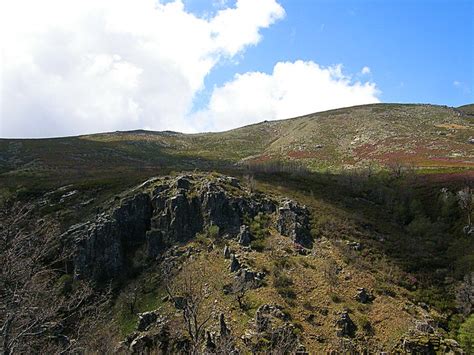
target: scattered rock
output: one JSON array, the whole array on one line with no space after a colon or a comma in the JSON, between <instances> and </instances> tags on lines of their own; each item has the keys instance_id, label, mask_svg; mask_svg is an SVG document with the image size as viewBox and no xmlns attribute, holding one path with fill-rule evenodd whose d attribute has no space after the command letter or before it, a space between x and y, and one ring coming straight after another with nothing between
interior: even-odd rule
<instances>
[{"instance_id":1,"label":"scattered rock","mask_svg":"<svg viewBox=\"0 0 474 355\"><path fill-rule=\"evenodd\" d=\"M364 304L372 302L374 298L374 296L368 292L365 288L358 288L357 293L355 297L355 299L359 302Z\"/></svg>"},{"instance_id":2,"label":"scattered rock","mask_svg":"<svg viewBox=\"0 0 474 355\"><path fill-rule=\"evenodd\" d=\"M138 318L137 330L140 331L144 331L148 330L150 326L158 320L158 313L155 311L150 311L152 312L147 312L139 314L138 313L139 320Z\"/></svg>"},{"instance_id":3,"label":"scattered rock","mask_svg":"<svg viewBox=\"0 0 474 355\"><path fill-rule=\"evenodd\" d=\"M221 337L225 337L229 335L230 334L230 330L227 325L225 321L225 318L223 313L221 313L219 318L220 322L220 335Z\"/></svg>"},{"instance_id":4,"label":"scattered rock","mask_svg":"<svg viewBox=\"0 0 474 355\"><path fill-rule=\"evenodd\" d=\"M235 272L239 270L241 268L241 264L240 263L235 255L236 254L232 254L231 264L230 266L230 270L231 272Z\"/></svg>"},{"instance_id":5,"label":"scattered rock","mask_svg":"<svg viewBox=\"0 0 474 355\"><path fill-rule=\"evenodd\" d=\"M226 259L230 259L231 255L231 252L229 247L227 246L229 245L225 245L224 250L224 258Z\"/></svg>"},{"instance_id":6,"label":"scattered rock","mask_svg":"<svg viewBox=\"0 0 474 355\"><path fill-rule=\"evenodd\" d=\"M336 325L337 331L336 333L338 337L353 337L355 336L355 332L357 329L356 325L354 323L351 319L348 312L347 311L343 311L340 315L340 316L336 321Z\"/></svg>"},{"instance_id":7,"label":"scattered rock","mask_svg":"<svg viewBox=\"0 0 474 355\"><path fill-rule=\"evenodd\" d=\"M355 251L359 251L363 249L362 248L361 243L353 241L348 241L347 244L349 247Z\"/></svg>"}]
</instances>

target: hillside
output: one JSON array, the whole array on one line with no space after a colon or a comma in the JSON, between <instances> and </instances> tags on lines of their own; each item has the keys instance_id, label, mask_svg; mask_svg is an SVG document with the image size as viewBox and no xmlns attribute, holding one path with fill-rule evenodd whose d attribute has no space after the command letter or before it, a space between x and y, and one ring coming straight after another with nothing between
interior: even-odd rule
<instances>
[{"instance_id":1,"label":"hillside","mask_svg":"<svg viewBox=\"0 0 474 355\"><path fill-rule=\"evenodd\" d=\"M474 134L474 117L465 106L458 109L438 106L377 104L330 111L281 121L264 122L221 133L184 134L173 132L130 131L51 139L0 139L0 315L1 343L5 352L22 353L230 353L237 349L242 353L346 352L453 353L469 353L474 333L474 233L467 201L473 201L474 145L468 142Z\"/></svg>"},{"instance_id":2,"label":"hillside","mask_svg":"<svg viewBox=\"0 0 474 355\"><path fill-rule=\"evenodd\" d=\"M40 174L59 169L69 170L83 166L91 167L115 168L119 166L164 166L201 167L205 164L211 165L256 164L279 160L295 162L312 170L335 170L345 167L358 167L370 164L387 165L401 162L419 167L433 168L460 167L472 167L474 163L473 148L467 140L474 135L474 118L464 106L464 110L441 106L423 105L375 104L328 111L286 120L264 122L221 133L183 134L172 132L158 132L138 131L107 133L65 138L30 140L0 140L0 162L2 171L16 171L20 173L36 172Z\"/></svg>"}]
</instances>

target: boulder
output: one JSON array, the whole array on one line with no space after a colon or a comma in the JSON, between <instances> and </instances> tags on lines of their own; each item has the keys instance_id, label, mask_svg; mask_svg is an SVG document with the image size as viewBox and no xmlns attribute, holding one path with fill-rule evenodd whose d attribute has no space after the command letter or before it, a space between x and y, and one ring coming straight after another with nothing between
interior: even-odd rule
<instances>
[{"instance_id":1,"label":"boulder","mask_svg":"<svg viewBox=\"0 0 474 355\"><path fill-rule=\"evenodd\" d=\"M358 288L357 293L355 297L356 301L357 301L364 304L372 302L374 298L374 296L368 292L365 288Z\"/></svg>"},{"instance_id":2,"label":"boulder","mask_svg":"<svg viewBox=\"0 0 474 355\"><path fill-rule=\"evenodd\" d=\"M226 259L230 259L231 255L231 252L229 247L227 246L229 245L225 245L223 253L224 254L224 258Z\"/></svg>"},{"instance_id":3,"label":"boulder","mask_svg":"<svg viewBox=\"0 0 474 355\"><path fill-rule=\"evenodd\" d=\"M343 311L340 315L339 317L336 321L336 326L337 330L336 335L339 337L354 337L356 332L357 328L353 321L351 319L348 312L347 311Z\"/></svg>"},{"instance_id":4,"label":"boulder","mask_svg":"<svg viewBox=\"0 0 474 355\"><path fill-rule=\"evenodd\" d=\"M236 256L234 255L236 254L232 254L231 264L230 266L230 270L231 272L235 272L241 269L241 265Z\"/></svg>"},{"instance_id":5,"label":"boulder","mask_svg":"<svg viewBox=\"0 0 474 355\"><path fill-rule=\"evenodd\" d=\"M151 325L155 323L158 319L159 314L155 311L150 311L152 312L146 312L138 314L139 320L138 318L137 329L139 331L145 331L149 329Z\"/></svg>"},{"instance_id":6,"label":"boulder","mask_svg":"<svg viewBox=\"0 0 474 355\"><path fill-rule=\"evenodd\" d=\"M225 337L229 335L230 335L230 330L227 325L225 321L225 318L223 313L221 313L219 318L220 324L220 335L221 337Z\"/></svg>"}]
</instances>

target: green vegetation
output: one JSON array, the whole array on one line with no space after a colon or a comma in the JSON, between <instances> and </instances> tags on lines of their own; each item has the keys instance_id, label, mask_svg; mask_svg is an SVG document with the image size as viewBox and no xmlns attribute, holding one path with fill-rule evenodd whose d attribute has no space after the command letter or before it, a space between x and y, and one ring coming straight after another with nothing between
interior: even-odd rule
<instances>
[{"instance_id":1,"label":"green vegetation","mask_svg":"<svg viewBox=\"0 0 474 355\"><path fill-rule=\"evenodd\" d=\"M460 326L459 333L459 340L465 351L469 354L473 352L474 352L474 315L472 315Z\"/></svg>"},{"instance_id":2,"label":"green vegetation","mask_svg":"<svg viewBox=\"0 0 474 355\"><path fill-rule=\"evenodd\" d=\"M384 345L398 341L420 314L418 304L430 309L441 326L452 336L456 335L466 349L472 347L474 317L466 317L456 293L465 276L474 272L474 239L463 232L468 219L465 210L460 208L457 192L473 181L473 164L472 146L466 140L473 135L474 120L469 107L460 108L464 115L455 109L426 105L369 105L325 112L293 119L257 124L226 132L190 135L141 131L112 133L70 138L35 140L0 140L0 201L2 224L20 229L30 224L29 236L35 236L39 223L46 223L48 234L57 238L68 227L101 213L124 198L123 191L154 176L192 170L217 171L240 177L247 176L241 184L254 193L267 193L275 198L290 197L308 206L312 214L311 233L316 240L314 249L310 255L298 255L291 240L280 236L274 229L275 215L261 214L244 220L252 235L251 248L243 248L233 241L225 240L247 268L267 273L261 287L245 291L245 312L238 311L234 295L223 294L223 285L230 285L236 275L228 274L229 264L222 256L222 242L218 226L211 226L182 248L193 246L193 253L184 253L173 261L195 265L195 270L206 268L206 307L230 314L232 330L241 336L258 307L266 303L282 303L301 333L327 339L327 345L311 343L317 353L323 346L337 344L333 316L346 307L356 310L352 315L358 326L360 334ZM143 262L147 256L133 249L134 274L119 285L113 285L107 311L99 311L103 328L96 331L121 332L117 337L129 334L135 329L138 313L158 309L178 322L179 318L169 302L163 301L163 285L152 278L160 273ZM36 261L59 269L50 283L42 282L59 297L68 298L77 291L78 282L72 280L68 256L56 263L50 256L63 245L51 243ZM372 305L357 304L354 295L358 287L368 288L377 299ZM33 213L11 222L12 211L26 211L34 205ZM238 190L227 181L229 192Z\"/></svg>"}]
</instances>

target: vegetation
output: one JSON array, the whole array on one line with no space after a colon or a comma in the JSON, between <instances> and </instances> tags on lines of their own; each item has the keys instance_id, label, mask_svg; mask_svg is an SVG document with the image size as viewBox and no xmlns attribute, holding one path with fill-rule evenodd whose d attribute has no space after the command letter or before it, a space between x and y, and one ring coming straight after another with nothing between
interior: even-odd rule
<instances>
[{"instance_id":1,"label":"vegetation","mask_svg":"<svg viewBox=\"0 0 474 355\"><path fill-rule=\"evenodd\" d=\"M139 312L156 310L170 317L173 325L197 350L205 340L204 329L217 331L214 310L225 313L238 340L243 335L259 306L270 303L282 304L298 331L310 340L309 351L318 352L341 343L334 330L334 316L349 307L359 330L357 336L367 342L367 347L378 345L389 348L412 326L413 320L429 311L447 334L458 339L467 351L472 351L472 308L464 293L470 287L466 280L474 271L474 239L472 233L472 146L466 142L473 133L474 116L468 113L469 107L458 109L423 105L371 105L321 113L290 120L263 123L221 133L189 135L149 132L125 132L46 140L0 140L0 277L1 285L0 329L8 351L56 352L45 339L57 339L63 333L105 352L135 330ZM235 287L226 295L223 286L232 284L236 275L229 273L229 262L223 258L219 227L211 226L189 244L179 245L174 259L177 264L167 280L155 278L163 273L156 265L144 267L139 249L134 256L138 261L136 272L128 278L112 284L105 284L98 290L83 280L74 280L68 256L58 253L65 242L58 237L70 226L100 213L123 198L122 191L157 175L177 175L172 171L191 171L195 169L223 172L238 177L253 194L266 193L276 198L289 197L310 207L312 234L316 241L310 254L300 255L289 238L283 238L273 228L275 215L261 214L245 220L253 237L249 249L229 240L231 251L242 255L242 264L267 274L260 288ZM359 286L370 290L376 297L372 304L362 305L353 300ZM185 306L178 310L171 300L185 297Z\"/></svg>"}]
</instances>

